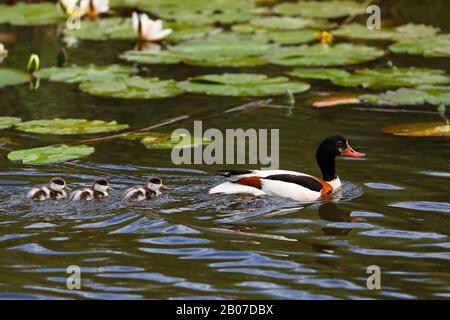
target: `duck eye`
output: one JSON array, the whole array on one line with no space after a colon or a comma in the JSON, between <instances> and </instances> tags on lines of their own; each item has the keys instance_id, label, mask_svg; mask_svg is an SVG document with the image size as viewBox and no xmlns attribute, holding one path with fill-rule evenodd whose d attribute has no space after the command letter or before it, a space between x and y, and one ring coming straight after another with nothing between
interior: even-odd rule
<instances>
[{"instance_id":1,"label":"duck eye","mask_svg":"<svg viewBox=\"0 0 450 320\"><path fill-rule=\"evenodd\" d=\"M342 141L338 141L337 144L337 146L340 148L344 146L342 145L344 145Z\"/></svg>"}]
</instances>

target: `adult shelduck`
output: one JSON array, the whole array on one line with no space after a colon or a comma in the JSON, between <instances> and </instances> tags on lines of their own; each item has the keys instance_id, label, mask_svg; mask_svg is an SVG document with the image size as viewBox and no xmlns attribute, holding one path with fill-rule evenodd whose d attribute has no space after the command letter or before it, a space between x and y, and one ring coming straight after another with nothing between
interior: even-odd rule
<instances>
[{"instance_id":1,"label":"adult shelduck","mask_svg":"<svg viewBox=\"0 0 450 320\"><path fill-rule=\"evenodd\" d=\"M317 200L322 197L331 193L340 188L341 182L336 171L335 157L341 155L349 157L361 158L365 155L355 151L349 144L345 137L338 135L334 135L325 139L318 147L316 154L316 160L322 174L322 178L315 177L307 174L293 171L281 170L223 170L218 172L218 174L226 177L230 180L209 190L209 194L221 193L228 194L247 193L255 195L265 195L282 197L304 202Z\"/></svg>"}]
</instances>

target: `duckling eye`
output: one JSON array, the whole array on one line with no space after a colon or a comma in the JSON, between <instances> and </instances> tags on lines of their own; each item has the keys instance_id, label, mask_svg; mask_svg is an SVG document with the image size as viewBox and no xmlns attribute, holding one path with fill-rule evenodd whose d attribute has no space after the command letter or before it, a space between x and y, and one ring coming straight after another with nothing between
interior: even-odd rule
<instances>
[{"instance_id":1,"label":"duckling eye","mask_svg":"<svg viewBox=\"0 0 450 320\"><path fill-rule=\"evenodd\" d=\"M152 178L154 179L150 179L150 182L154 184L161 184L161 180L157 178Z\"/></svg>"}]
</instances>

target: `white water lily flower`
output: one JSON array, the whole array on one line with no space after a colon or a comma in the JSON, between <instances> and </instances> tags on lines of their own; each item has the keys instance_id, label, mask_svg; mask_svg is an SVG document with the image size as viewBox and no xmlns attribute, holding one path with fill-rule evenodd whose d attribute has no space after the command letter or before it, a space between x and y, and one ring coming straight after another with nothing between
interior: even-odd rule
<instances>
[{"instance_id":1,"label":"white water lily flower","mask_svg":"<svg viewBox=\"0 0 450 320\"><path fill-rule=\"evenodd\" d=\"M141 40L149 41L151 42L160 40L172 33L172 29L163 29L163 24L162 20L153 20L149 18L147 14L143 13L144 14L138 14L137 12L133 12L132 17L132 22L134 31L136 32Z\"/></svg>"},{"instance_id":2,"label":"white water lily flower","mask_svg":"<svg viewBox=\"0 0 450 320\"><path fill-rule=\"evenodd\" d=\"M2 63L4 59L8 56L8 49L7 51L2 43L0 43L0 63Z\"/></svg>"},{"instance_id":3,"label":"white water lily flower","mask_svg":"<svg viewBox=\"0 0 450 320\"><path fill-rule=\"evenodd\" d=\"M59 0L58 5L57 7L67 16L81 16L83 15L78 4L79 0Z\"/></svg>"},{"instance_id":4,"label":"white water lily flower","mask_svg":"<svg viewBox=\"0 0 450 320\"><path fill-rule=\"evenodd\" d=\"M93 17L97 16L103 13L107 13L109 10L109 0L81 0L80 4L80 8L83 13L89 15L87 16Z\"/></svg>"}]
</instances>

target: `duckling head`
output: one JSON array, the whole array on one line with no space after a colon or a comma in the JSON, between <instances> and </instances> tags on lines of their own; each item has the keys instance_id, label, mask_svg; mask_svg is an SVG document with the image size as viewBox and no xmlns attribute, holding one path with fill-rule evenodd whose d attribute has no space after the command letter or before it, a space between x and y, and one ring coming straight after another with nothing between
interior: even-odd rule
<instances>
[{"instance_id":1,"label":"duckling head","mask_svg":"<svg viewBox=\"0 0 450 320\"><path fill-rule=\"evenodd\" d=\"M66 187L66 183L65 180L59 177L55 177L50 180L50 183L49 188L55 191L59 191L59 192L63 191Z\"/></svg>"},{"instance_id":2,"label":"duckling head","mask_svg":"<svg viewBox=\"0 0 450 320\"><path fill-rule=\"evenodd\" d=\"M98 179L93 182L93 190L103 193L104 193L108 190L109 186L108 185L108 181L105 179Z\"/></svg>"},{"instance_id":3,"label":"duckling head","mask_svg":"<svg viewBox=\"0 0 450 320\"><path fill-rule=\"evenodd\" d=\"M146 187L146 188L155 192L160 192L160 190L165 190L168 188L162 184L162 182L161 178L157 177L151 177L147 180Z\"/></svg>"}]
</instances>

